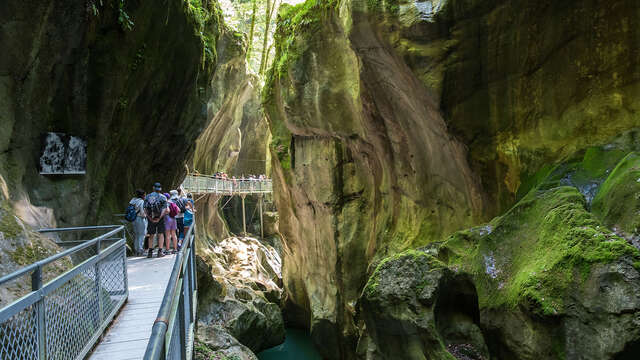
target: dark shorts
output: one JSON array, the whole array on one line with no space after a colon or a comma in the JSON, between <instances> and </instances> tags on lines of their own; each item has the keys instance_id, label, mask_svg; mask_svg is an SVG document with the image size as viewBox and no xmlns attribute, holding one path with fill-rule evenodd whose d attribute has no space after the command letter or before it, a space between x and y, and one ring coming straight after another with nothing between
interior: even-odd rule
<instances>
[{"instance_id":1,"label":"dark shorts","mask_svg":"<svg viewBox=\"0 0 640 360\"><path fill-rule=\"evenodd\" d=\"M184 236L184 218L180 217L181 218L176 218L177 224L178 236L179 238L183 238Z\"/></svg>"},{"instance_id":2,"label":"dark shorts","mask_svg":"<svg viewBox=\"0 0 640 360\"><path fill-rule=\"evenodd\" d=\"M150 220L148 221L147 230L147 234L151 235L160 234L164 234L165 232L165 226L164 217L157 222L154 222Z\"/></svg>"}]
</instances>

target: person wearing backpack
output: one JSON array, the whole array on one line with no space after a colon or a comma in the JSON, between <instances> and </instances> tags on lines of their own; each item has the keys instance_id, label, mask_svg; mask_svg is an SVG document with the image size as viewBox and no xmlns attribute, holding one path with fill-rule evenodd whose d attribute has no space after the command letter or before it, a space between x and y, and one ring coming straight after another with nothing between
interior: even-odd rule
<instances>
[{"instance_id":1,"label":"person wearing backpack","mask_svg":"<svg viewBox=\"0 0 640 360\"><path fill-rule=\"evenodd\" d=\"M144 201L146 194L144 190L138 189L134 197L130 201L124 218L132 223L135 236L133 240L134 244L134 249L136 256L142 256L143 252L143 244L147 229L147 220L144 205Z\"/></svg>"},{"instance_id":2,"label":"person wearing backpack","mask_svg":"<svg viewBox=\"0 0 640 360\"><path fill-rule=\"evenodd\" d=\"M177 228L178 245L178 249L180 249L180 245L181 241L184 237L184 216L187 209L186 206L186 202L187 202L186 198L181 196L182 192L181 187L177 190L171 190L170 194L172 195L170 200L176 204L180 210L180 213L176 216Z\"/></svg>"},{"instance_id":3,"label":"person wearing backpack","mask_svg":"<svg viewBox=\"0 0 640 360\"><path fill-rule=\"evenodd\" d=\"M153 243L154 235L157 235L158 241L158 250L157 257L162 257L165 255L163 247L164 243L165 225L165 218L168 213L167 205L168 201L166 197L160 192L162 188L160 183L155 183L153 187L154 191L145 197L144 206L148 221L147 230L147 234L149 235L148 246L148 258L153 257Z\"/></svg>"},{"instance_id":4,"label":"person wearing backpack","mask_svg":"<svg viewBox=\"0 0 640 360\"><path fill-rule=\"evenodd\" d=\"M177 224L176 217L180 212L179 207L171 199L168 203L168 213L165 218L165 235L167 252L169 252L172 242L174 250L170 252L174 255L177 251ZM164 195L169 198L171 196L167 193Z\"/></svg>"}]
</instances>

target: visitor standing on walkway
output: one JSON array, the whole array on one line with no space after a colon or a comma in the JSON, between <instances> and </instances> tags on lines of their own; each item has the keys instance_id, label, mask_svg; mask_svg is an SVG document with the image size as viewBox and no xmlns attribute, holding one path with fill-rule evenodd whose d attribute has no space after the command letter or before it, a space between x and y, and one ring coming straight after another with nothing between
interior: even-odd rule
<instances>
[{"instance_id":1,"label":"visitor standing on walkway","mask_svg":"<svg viewBox=\"0 0 640 360\"><path fill-rule=\"evenodd\" d=\"M162 187L160 183L155 183L153 187L154 192L146 196L144 203L146 214L148 221L147 232L149 236L148 245L148 258L153 257L153 243L154 235L156 235L158 239L158 250L157 257L164 257L164 251L163 247L164 243L165 223L164 219L168 212L167 207L168 199L161 193Z\"/></svg>"},{"instance_id":2,"label":"visitor standing on walkway","mask_svg":"<svg viewBox=\"0 0 640 360\"><path fill-rule=\"evenodd\" d=\"M186 197L182 197L182 189L180 188L177 190L173 190L169 193L171 193L171 201L175 203L178 207L180 209L180 213L176 217L177 230L178 244L179 244L178 249L180 249L180 243L184 236L184 214L186 211L186 201L187 203Z\"/></svg>"},{"instance_id":3,"label":"visitor standing on walkway","mask_svg":"<svg viewBox=\"0 0 640 360\"><path fill-rule=\"evenodd\" d=\"M136 256L142 256L144 244L143 244L147 230L147 221L144 204L146 203L144 201L146 194L144 190L138 189L135 196L131 200L129 204L134 206L136 211L136 218L133 222L133 228L135 236L134 239L134 249L136 253Z\"/></svg>"},{"instance_id":4,"label":"visitor standing on walkway","mask_svg":"<svg viewBox=\"0 0 640 360\"><path fill-rule=\"evenodd\" d=\"M193 200L191 192L187 194L186 207L186 211L184 215L184 230L185 236L189 229L192 225L194 216L193 215L195 212L195 204Z\"/></svg>"},{"instance_id":5,"label":"visitor standing on walkway","mask_svg":"<svg viewBox=\"0 0 640 360\"><path fill-rule=\"evenodd\" d=\"M171 253L177 253L177 224L176 217L180 212L179 208L173 201L169 200L168 204L168 213L165 217L165 231L166 247L168 254L170 249L173 243L173 250ZM165 193L165 197L171 198L171 194Z\"/></svg>"}]
</instances>

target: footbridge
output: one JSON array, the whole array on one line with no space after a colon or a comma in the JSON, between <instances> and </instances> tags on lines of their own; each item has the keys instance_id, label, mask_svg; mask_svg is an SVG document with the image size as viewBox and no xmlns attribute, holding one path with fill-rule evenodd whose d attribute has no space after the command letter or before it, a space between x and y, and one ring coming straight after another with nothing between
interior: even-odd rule
<instances>
[{"instance_id":1,"label":"footbridge","mask_svg":"<svg viewBox=\"0 0 640 360\"><path fill-rule=\"evenodd\" d=\"M0 287L20 293L21 297L0 309L0 359L22 359L26 360L67 359L117 360L132 359L191 359L197 302L197 291L194 235L195 227L190 227L179 253L161 258L126 258L125 226L114 226L44 229L39 232L55 238L66 237L91 240L75 240L76 245L0 278Z\"/></svg>"},{"instance_id":2,"label":"footbridge","mask_svg":"<svg viewBox=\"0 0 640 360\"><path fill-rule=\"evenodd\" d=\"M246 213L245 202L246 196L253 195L258 196L260 221L261 237L264 237L263 225L264 223L263 218L264 196L272 193L272 179L230 179L198 174L190 174L185 177L182 187L185 191L201 196L200 198L211 194L219 196L239 196L242 201L242 211L243 217L242 221L243 227L243 234L247 235L246 224Z\"/></svg>"},{"instance_id":3,"label":"footbridge","mask_svg":"<svg viewBox=\"0 0 640 360\"><path fill-rule=\"evenodd\" d=\"M272 193L272 183L271 179L234 179L220 178L212 176L196 174L187 175L182 185L183 189L194 194L205 194L232 195L259 195Z\"/></svg>"}]
</instances>

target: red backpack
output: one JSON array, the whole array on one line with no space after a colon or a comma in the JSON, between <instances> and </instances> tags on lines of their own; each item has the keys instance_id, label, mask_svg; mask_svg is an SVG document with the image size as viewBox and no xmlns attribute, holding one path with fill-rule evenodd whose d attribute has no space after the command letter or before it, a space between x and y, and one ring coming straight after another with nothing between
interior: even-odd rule
<instances>
[{"instance_id":1,"label":"red backpack","mask_svg":"<svg viewBox=\"0 0 640 360\"><path fill-rule=\"evenodd\" d=\"M180 212L180 208L173 202L169 202L169 216L173 217L177 216Z\"/></svg>"}]
</instances>

